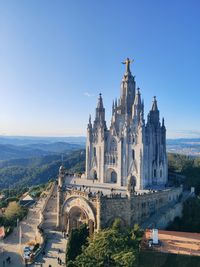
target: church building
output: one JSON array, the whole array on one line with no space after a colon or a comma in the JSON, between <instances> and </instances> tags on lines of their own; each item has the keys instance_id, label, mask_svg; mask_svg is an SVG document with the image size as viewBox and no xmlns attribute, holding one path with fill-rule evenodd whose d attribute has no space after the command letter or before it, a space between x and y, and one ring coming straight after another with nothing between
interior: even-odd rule
<instances>
[{"instance_id":1,"label":"church building","mask_svg":"<svg viewBox=\"0 0 200 267\"><path fill-rule=\"evenodd\" d=\"M166 145L166 130L163 118L161 124L156 98L154 97L151 109L148 114L146 123L144 119L144 105L139 88L136 88L136 84L135 79L130 70L130 65L131 61L127 58L125 62L126 69L121 84L121 97L113 102L111 124L108 129L105 119L105 109L103 103L102 95L100 94L98 99L94 121L92 122L90 116L87 128L86 157L86 172L81 176L68 174L62 165L59 170L57 192L57 228L69 232L75 228L79 228L81 224L86 223L89 227L90 233L111 226L115 218L120 218L124 226L131 227L136 223L140 224L142 228L158 228L163 229L176 217L181 215L182 211L183 187L168 187L168 180L167 162Z\"/></svg>"},{"instance_id":2,"label":"church building","mask_svg":"<svg viewBox=\"0 0 200 267\"><path fill-rule=\"evenodd\" d=\"M152 107L148 114L146 123L144 119L144 103L141 97L140 89L136 87L135 77L131 74L130 65L131 61L128 57L124 63L126 67L121 84L121 97L117 100L113 101L111 123L109 129L105 120L105 110L101 93L98 99L94 122L92 124L90 115L87 131L86 156L86 179L97 180L101 183L112 183L118 186L128 186L128 181L135 185L135 189L145 189L154 186L162 186L166 185L168 179L166 145L166 130L163 118L161 125L156 97L153 98Z\"/></svg>"}]
</instances>

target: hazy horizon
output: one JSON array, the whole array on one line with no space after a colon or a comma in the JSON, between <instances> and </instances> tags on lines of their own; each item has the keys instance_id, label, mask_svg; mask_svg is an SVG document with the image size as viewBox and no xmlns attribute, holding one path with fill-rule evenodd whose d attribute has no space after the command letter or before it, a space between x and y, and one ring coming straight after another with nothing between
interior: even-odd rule
<instances>
[{"instance_id":1,"label":"hazy horizon","mask_svg":"<svg viewBox=\"0 0 200 267\"><path fill-rule=\"evenodd\" d=\"M82 138L86 139L86 135L73 135L75 136L69 135L61 135L63 136L46 135L40 136L42 135L1 135L0 133L0 138L19 138L21 139L26 138L24 139L34 138L39 139L39 138L43 139L44 138L49 139L47 138L52 139L50 138L55 139L53 138L57 139L72 138ZM200 139L200 136L191 136L193 137L186 135L185 136L179 137L167 137L167 140L180 139Z\"/></svg>"}]
</instances>

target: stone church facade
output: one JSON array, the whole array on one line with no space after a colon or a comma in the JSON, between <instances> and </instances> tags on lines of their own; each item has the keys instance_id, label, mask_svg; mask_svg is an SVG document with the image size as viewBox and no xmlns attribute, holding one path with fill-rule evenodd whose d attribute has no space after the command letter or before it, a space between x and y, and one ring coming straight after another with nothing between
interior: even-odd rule
<instances>
[{"instance_id":1,"label":"stone church facade","mask_svg":"<svg viewBox=\"0 0 200 267\"><path fill-rule=\"evenodd\" d=\"M121 84L121 95L119 99L114 101L112 107L112 115L110 127L108 129L105 119L105 109L103 105L103 100L101 94L99 95L94 122L92 124L90 116L87 131L86 158L86 178L98 180L101 183L114 183L119 186L126 186L128 178L132 180L137 189L144 189L156 185L166 185L168 176L167 167L166 142L166 129L164 123L164 118L160 124L159 112L156 97L154 97L151 109L145 123L144 116L144 103L141 98L141 94L139 88L136 89L136 84L135 79L130 70L130 59L125 60L126 68Z\"/></svg>"},{"instance_id":2,"label":"stone church facade","mask_svg":"<svg viewBox=\"0 0 200 267\"><path fill-rule=\"evenodd\" d=\"M105 118L105 110L101 94L99 95L94 122L92 124L90 117L87 129L86 156L86 172L81 177L71 176L67 174L63 166L60 167L58 178L57 197L57 227L68 232L84 223L88 224L91 233L100 229L110 226L115 218L120 218L125 226L131 226L135 223L139 223L142 227L155 227L164 228L172 220L177 216L181 216L182 206L182 187L172 188L167 187L168 176L167 167L166 140L166 129L164 123L164 118L160 124L159 112L155 96L146 123L144 117L144 104L141 98L140 90L136 88L135 80L130 71L130 65L131 61L127 58L125 62L126 68L121 84L121 95L118 101L113 102L111 124L108 130Z\"/></svg>"}]
</instances>

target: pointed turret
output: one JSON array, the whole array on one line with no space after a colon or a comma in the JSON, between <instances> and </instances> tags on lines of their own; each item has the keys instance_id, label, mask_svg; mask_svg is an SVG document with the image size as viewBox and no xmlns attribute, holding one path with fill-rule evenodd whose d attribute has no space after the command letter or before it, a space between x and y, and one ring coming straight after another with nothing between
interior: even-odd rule
<instances>
[{"instance_id":1,"label":"pointed turret","mask_svg":"<svg viewBox=\"0 0 200 267\"><path fill-rule=\"evenodd\" d=\"M165 136L166 133L166 129L165 125L164 118L162 118L162 127L161 125L162 132Z\"/></svg>"},{"instance_id":2,"label":"pointed turret","mask_svg":"<svg viewBox=\"0 0 200 267\"><path fill-rule=\"evenodd\" d=\"M159 126L159 112L157 104L156 96L153 97L152 107L149 113L149 115L148 122L155 127Z\"/></svg>"},{"instance_id":3,"label":"pointed turret","mask_svg":"<svg viewBox=\"0 0 200 267\"><path fill-rule=\"evenodd\" d=\"M164 128L165 127L164 118L162 118L162 128Z\"/></svg>"},{"instance_id":4,"label":"pointed turret","mask_svg":"<svg viewBox=\"0 0 200 267\"><path fill-rule=\"evenodd\" d=\"M89 116L88 129L92 129L91 116L90 114Z\"/></svg>"},{"instance_id":5,"label":"pointed turret","mask_svg":"<svg viewBox=\"0 0 200 267\"><path fill-rule=\"evenodd\" d=\"M142 104L141 99L140 88L137 88L137 92L135 97L134 104L136 106L141 106Z\"/></svg>"},{"instance_id":6,"label":"pointed turret","mask_svg":"<svg viewBox=\"0 0 200 267\"><path fill-rule=\"evenodd\" d=\"M117 107L117 97L115 100L115 110Z\"/></svg>"},{"instance_id":7,"label":"pointed turret","mask_svg":"<svg viewBox=\"0 0 200 267\"><path fill-rule=\"evenodd\" d=\"M151 110L154 111L158 111L157 103L156 96L154 96L153 99L152 106Z\"/></svg>"},{"instance_id":8,"label":"pointed turret","mask_svg":"<svg viewBox=\"0 0 200 267\"><path fill-rule=\"evenodd\" d=\"M115 107L114 103L114 99L113 101L112 108L112 116L114 113Z\"/></svg>"},{"instance_id":9,"label":"pointed turret","mask_svg":"<svg viewBox=\"0 0 200 267\"><path fill-rule=\"evenodd\" d=\"M135 121L139 122L140 118L141 111L142 113L143 111L143 105L141 99L140 89L138 88L137 87L137 91L134 102L132 109L132 117Z\"/></svg>"},{"instance_id":10,"label":"pointed turret","mask_svg":"<svg viewBox=\"0 0 200 267\"><path fill-rule=\"evenodd\" d=\"M104 110L103 101L102 95L100 92L97 102L97 106L96 110L99 111L103 111Z\"/></svg>"},{"instance_id":11,"label":"pointed turret","mask_svg":"<svg viewBox=\"0 0 200 267\"><path fill-rule=\"evenodd\" d=\"M96 126L99 125L102 127L102 126L104 127L106 125L105 120L105 109L103 105L103 100L102 95L100 92L99 97L97 102L96 115L94 123Z\"/></svg>"},{"instance_id":12,"label":"pointed turret","mask_svg":"<svg viewBox=\"0 0 200 267\"><path fill-rule=\"evenodd\" d=\"M102 95L100 92L97 104L97 108L99 109L103 109L103 102Z\"/></svg>"}]
</instances>

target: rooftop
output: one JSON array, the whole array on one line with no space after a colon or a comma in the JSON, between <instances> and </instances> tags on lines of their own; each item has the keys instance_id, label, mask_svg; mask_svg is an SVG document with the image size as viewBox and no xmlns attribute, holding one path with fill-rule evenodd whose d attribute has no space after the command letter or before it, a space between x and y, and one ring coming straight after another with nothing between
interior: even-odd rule
<instances>
[{"instance_id":1,"label":"rooftop","mask_svg":"<svg viewBox=\"0 0 200 267\"><path fill-rule=\"evenodd\" d=\"M200 233L181 232L171 231L162 230L158 230L158 238L162 245L158 246L154 246L153 249L160 252L176 254L183 254L187 255L200 256ZM145 232L145 238L146 240L151 239L151 231L152 230L148 229Z\"/></svg>"}]
</instances>

